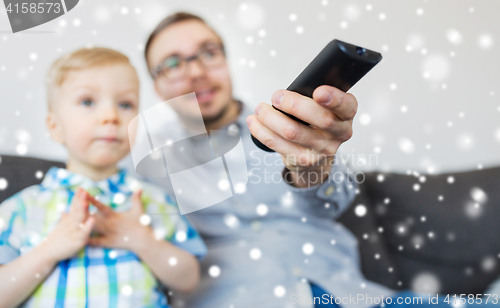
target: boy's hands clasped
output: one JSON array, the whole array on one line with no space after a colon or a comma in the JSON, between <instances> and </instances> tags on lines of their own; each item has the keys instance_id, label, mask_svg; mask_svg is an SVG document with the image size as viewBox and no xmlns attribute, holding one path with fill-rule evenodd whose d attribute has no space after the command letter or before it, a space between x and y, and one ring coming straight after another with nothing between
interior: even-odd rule
<instances>
[{"instance_id":1,"label":"boy's hands clasped","mask_svg":"<svg viewBox=\"0 0 500 308\"><path fill-rule=\"evenodd\" d=\"M51 254L51 259L57 262L70 258L87 245L109 247L107 248L126 249L135 251L141 243L139 239L143 236L152 236L153 232L148 226L140 223L140 217L144 214L141 200L140 199L141 191L134 192L132 196L132 205L129 211L121 212L116 212L112 209L98 201L83 189L78 188L72 200L68 213L63 212L61 218L56 227L50 234L44 244L46 248ZM89 214L89 205L94 204L98 211L94 214ZM92 230L97 231L98 237L90 237Z\"/></svg>"},{"instance_id":2,"label":"boy's hands clasped","mask_svg":"<svg viewBox=\"0 0 500 308\"><path fill-rule=\"evenodd\" d=\"M87 192L80 188L78 188L71 202L69 212L67 213L63 212L60 220L55 228L50 234L44 244L47 249L45 250L51 254L51 259L56 262L67 259L73 256L84 247L87 243L95 222L94 218L90 216L88 211L89 201L88 197L90 196Z\"/></svg>"},{"instance_id":3,"label":"boy's hands clasped","mask_svg":"<svg viewBox=\"0 0 500 308\"><path fill-rule=\"evenodd\" d=\"M140 218L144 213L142 203L140 198L141 190L132 193L132 204L130 210L123 212L117 212L92 197L89 197L91 202L98 210L94 216L96 220L94 229L100 236L89 238L89 244L93 246L102 246L110 248L125 249L136 251L142 243L140 239L146 236L152 236L153 232L148 226L140 223Z\"/></svg>"}]
</instances>

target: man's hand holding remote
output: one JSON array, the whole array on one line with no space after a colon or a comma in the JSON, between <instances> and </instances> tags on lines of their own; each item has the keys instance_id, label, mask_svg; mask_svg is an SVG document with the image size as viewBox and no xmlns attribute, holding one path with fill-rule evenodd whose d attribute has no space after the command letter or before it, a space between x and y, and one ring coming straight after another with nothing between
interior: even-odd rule
<instances>
[{"instance_id":1,"label":"man's hand holding remote","mask_svg":"<svg viewBox=\"0 0 500 308\"><path fill-rule=\"evenodd\" d=\"M315 89L312 99L292 91L280 90L274 93L272 97L272 104L277 108L310 124L307 126L293 120L266 103L260 103L255 110L255 115L250 115L247 119L247 123L253 136L260 140L263 144L281 154L285 166L290 171L288 180L296 187L310 187L321 183L327 178L332 165L334 157L340 145L351 138L353 132L352 125L353 119L356 114L358 105L356 98L351 93L346 93L332 86L323 85Z\"/></svg>"}]
</instances>

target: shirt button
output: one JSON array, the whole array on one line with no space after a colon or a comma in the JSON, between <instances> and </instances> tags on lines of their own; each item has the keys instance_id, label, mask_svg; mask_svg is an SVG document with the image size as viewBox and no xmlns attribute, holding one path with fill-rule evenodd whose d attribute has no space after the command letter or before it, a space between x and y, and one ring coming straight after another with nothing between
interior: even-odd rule
<instances>
[{"instance_id":1,"label":"shirt button","mask_svg":"<svg viewBox=\"0 0 500 308\"><path fill-rule=\"evenodd\" d=\"M335 189L335 187L334 186L330 186L326 189L325 194L326 196L330 196L334 193Z\"/></svg>"}]
</instances>

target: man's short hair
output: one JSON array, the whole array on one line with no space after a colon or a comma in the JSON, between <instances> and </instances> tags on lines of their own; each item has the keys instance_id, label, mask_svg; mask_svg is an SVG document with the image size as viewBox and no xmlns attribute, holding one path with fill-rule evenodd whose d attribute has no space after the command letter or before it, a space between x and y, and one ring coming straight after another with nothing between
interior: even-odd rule
<instances>
[{"instance_id":1,"label":"man's short hair","mask_svg":"<svg viewBox=\"0 0 500 308\"><path fill-rule=\"evenodd\" d=\"M204 19L199 16L190 13L184 12L177 12L166 17L157 25L153 31L149 36L145 46L144 53L145 59L149 70L148 53L151 46L152 41L158 36L158 34L170 26L181 21L194 20L201 22L209 27L216 35L220 37L213 28L208 25Z\"/></svg>"},{"instance_id":2,"label":"man's short hair","mask_svg":"<svg viewBox=\"0 0 500 308\"><path fill-rule=\"evenodd\" d=\"M54 98L53 94L55 89L63 84L70 72L72 72L95 67L113 64L127 64L133 67L130 62L129 58L120 52L112 49L100 47L94 47L90 48L81 48L63 56L56 60L50 67L46 77L47 98L49 110L51 110L53 104L52 102Z\"/></svg>"}]
</instances>

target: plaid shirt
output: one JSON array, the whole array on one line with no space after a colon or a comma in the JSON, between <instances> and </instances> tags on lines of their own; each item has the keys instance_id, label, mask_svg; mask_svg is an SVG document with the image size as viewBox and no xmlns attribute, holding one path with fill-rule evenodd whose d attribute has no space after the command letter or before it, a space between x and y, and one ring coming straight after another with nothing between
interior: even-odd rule
<instances>
[{"instance_id":1,"label":"plaid shirt","mask_svg":"<svg viewBox=\"0 0 500 308\"><path fill-rule=\"evenodd\" d=\"M131 193L140 188L144 189L141 196L145 212L151 217L151 225L157 238L169 241L201 259L206 253L206 247L199 235L184 216L180 215L177 207L167 194L158 187L135 179L123 169L106 179L96 182L82 175L69 172L65 169L52 167L45 176L41 184L29 187L9 198L0 205L0 264L8 263L17 257L27 253L54 229L63 211L68 211L73 195L79 186L118 212L128 210L131 205ZM55 269L46 280L42 282L21 307L168 307L166 298L159 283L150 270L133 252L126 250L86 246L73 257L58 263ZM90 211L96 210L92 205Z\"/></svg>"}]
</instances>

